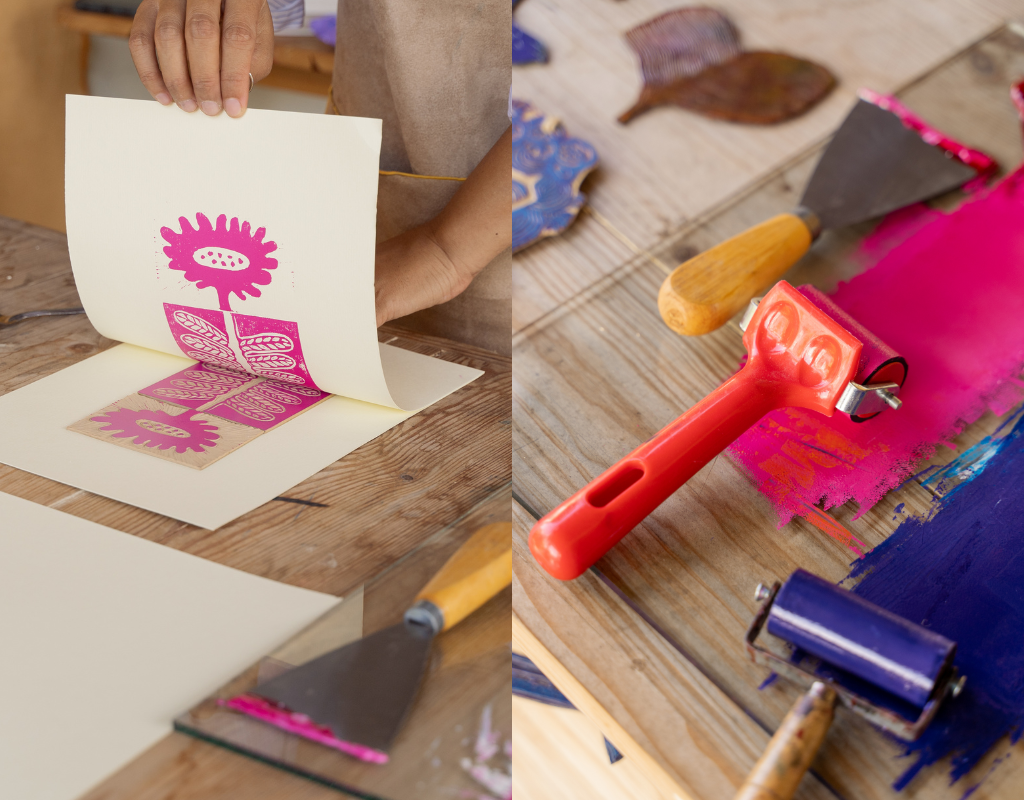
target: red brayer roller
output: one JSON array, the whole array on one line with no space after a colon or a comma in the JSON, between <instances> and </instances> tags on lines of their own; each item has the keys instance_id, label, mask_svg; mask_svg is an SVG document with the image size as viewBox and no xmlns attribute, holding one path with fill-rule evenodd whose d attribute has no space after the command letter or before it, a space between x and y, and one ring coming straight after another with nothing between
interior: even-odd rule
<instances>
[{"instance_id":1,"label":"red brayer roller","mask_svg":"<svg viewBox=\"0 0 1024 800\"><path fill-rule=\"evenodd\" d=\"M530 534L529 547L539 563L552 576L566 581L578 577L689 479L769 411L784 407L802 407L830 416L838 409L856 421L868 420L887 408L900 408L899 392L907 373L906 361L812 286L796 288L781 280L759 301L753 301L743 321L743 341L749 355L745 367L653 437L538 521Z\"/></svg>"}]
</instances>

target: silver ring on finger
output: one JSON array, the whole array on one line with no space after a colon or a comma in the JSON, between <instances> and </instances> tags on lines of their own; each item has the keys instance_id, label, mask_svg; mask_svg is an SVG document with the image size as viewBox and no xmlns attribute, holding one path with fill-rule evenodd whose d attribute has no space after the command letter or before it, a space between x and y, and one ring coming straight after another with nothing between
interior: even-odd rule
<instances>
[{"instance_id":1,"label":"silver ring on finger","mask_svg":"<svg viewBox=\"0 0 1024 800\"><path fill-rule=\"evenodd\" d=\"M254 87L254 79L252 74L250 71L249 75L250 79L250 93Z\"/></svg>"}]
</instances>

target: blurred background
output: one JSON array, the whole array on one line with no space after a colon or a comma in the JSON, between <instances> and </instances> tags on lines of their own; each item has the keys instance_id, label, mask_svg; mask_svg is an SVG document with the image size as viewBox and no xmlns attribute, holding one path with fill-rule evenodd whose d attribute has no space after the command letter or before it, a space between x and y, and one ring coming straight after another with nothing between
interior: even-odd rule
<instances>
[{"instance_id":1,"label":"blurred background","mask_svg":"<svg viewBox=\"0 0 1024 800\"><path fill-rule=\"evenodd\" d=\"M137 0L3 0L0 4L0 122L0 214L64 232L64 95L73 93L126 98L151 99L138 78L128 49L128 37ZM252 90L250 107L316 113L324 112L333 64L333 47L317 39L309 23L335 13L336 0L306 0L307 25L278 37L275 46L275 64L272 73Z\"/></svg>"}]
</instances>

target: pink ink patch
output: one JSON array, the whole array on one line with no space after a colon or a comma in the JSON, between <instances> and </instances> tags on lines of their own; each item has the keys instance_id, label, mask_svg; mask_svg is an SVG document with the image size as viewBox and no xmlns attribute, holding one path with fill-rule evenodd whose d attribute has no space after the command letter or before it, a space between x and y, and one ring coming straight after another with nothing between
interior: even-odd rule
<instances>
[{"instance_id":1,"label":"pink ink patch","mask_svg":"<svg viewBox=\"0 0 1024 800\"><path fill-rule=\"evenodd\" d=\"M308 716L292 712L263 698L247 694L243 694L228 700L218 699L218 705L229 708L260 720L286 731L338 750L366 762L382 764L389 762L389 756L383 752L360 744L337 739L330 728L313 723Z\"/></svg>"},{"instance_id":2,"label":"pink ink patch","mask_svg":"<svg viewBox=\"0 0 1024 800\"><path fill-rule=\"evenodd\" d=\"M229 369L210 363L201 363L180 371L152 385L141 390L137 393L190 409L195 410L233 392L254 380L253 376L233 369Z\"/></svg>"},{"instance_id":3,"label":"pink ink patch","mask_svg":"<svg viewBox=\"0 0 1024 800\"><path fill-rule=\"evenodd\" d=\"M131 439L133 444L165 450L173 449L180 454L190 451L201 453L217 444L219 438L217 426L191 418L189 414L173 415L161 410L145 410L135 411L125 407L90 418L92 422L105 423L102 429L114 438Z\"/></svg>"},{"instance_id":4,"label":"pink ink patch","mask_svg":"<svg viewBox=\"0 0 1024 800\"><path fill-rule=\"evenodd\" d=\"M265 380L249 388L206 410L209 414L255 428L266 431L303 412L327 398L328 394L319 390L303 386L295 386L269 380Z\"/></svg>"},{"instance_id":5,"label":"pink ink patch","mask_svg":"<svg viewBox=\"0 0 1024 800\"><path fill-rule=\"evenodd\" d=\"M244 301L247 296L260 297L261 293L257 286L269 285L273 276L271 271L277 268L277 261L268 255L278 248L274 241L263 242L267 230L261 227L251 234L250 222L243 222L240 227L238 217L232 218L229 225L225 214L218 216L215 228L204 214L197 212L195 229L187 217L179 217L180 233L168 227L161 228L161 235L168 244L163 251L170 258L169 269L183 272L186 280L193 283L200 289L212 287L217 291L220 310L229 311L231 294Z\"/></svg>"},{"instance_id":6,"label":"pink ink patch","mask_svg":"<svg viewBox=\"0 0 1024 800\"><path fill-rule=\"evenodd\" d=\"M903 240L879 258L874 266L839 288L831 299L908 360L909 374L900 396L904 407L859 424L838 412L831 418L791 408L770 413L731 446L731 452L775 505L782 523L820 503L826 510L852 500L859 504L858 517L911 474L918 460L932 456L938 444L950 445L953 437L988 410L1000 415L1024 399L1024 384L1020 379L1024 355L1024 167L1020 168L991 189L982 192L951 213L931 212L925 225L917 215L908 220L917 230L907 238L896 235L891 224L883 224L878 235ZM864 246L864 254L878 250L871 236Z\"/></svg>"},{"instance_id":7,"label":"pink ink patch","mask_svg":"<svg viewBox=\"0 0 1024 800\"><path fill-rule=\"evenodd\" d=\"M239 362L230 346L230 342L223 312L165 303L164 310L172 334L178 346L185 355L196 360L245 372L245 366Z\"/></svg>"},{"instance_id":8,"label":"pink ink patch","mask_svg":"<svg viewBox=\"0 0 1024 800\"><path fill-rule=\"evenodd\" d=\"M292 322L234 313L233 318L235 331L242 354L246 362L245 369L252 373L278 381L317 389L304 362L297 324Z\"/></svg>"}]
</instances>

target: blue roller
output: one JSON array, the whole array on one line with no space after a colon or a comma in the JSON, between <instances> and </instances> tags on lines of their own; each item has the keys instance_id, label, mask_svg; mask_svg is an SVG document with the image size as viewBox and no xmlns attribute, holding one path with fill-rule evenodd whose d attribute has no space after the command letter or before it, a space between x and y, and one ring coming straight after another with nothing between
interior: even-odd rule
<instances>
[{"instance_id":1,"label":"blue roller","mask_svg":"<svg viewBox=\"0 0 1024 800\"><path fill-rule=\"evenodd\" d=\"M942 636L883 609L805 570L796 570L779 590L768 616L767 629L769 633L785 640L827 663L853 674L922 709L932 696L939 681L952 665L956 644Z\"/></svg>"}]
</instances>

